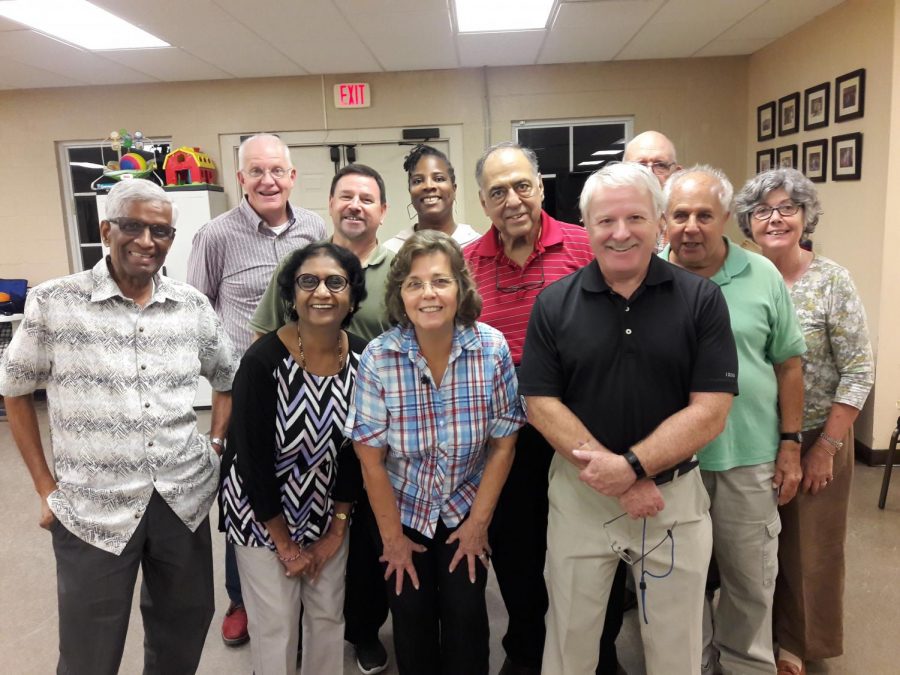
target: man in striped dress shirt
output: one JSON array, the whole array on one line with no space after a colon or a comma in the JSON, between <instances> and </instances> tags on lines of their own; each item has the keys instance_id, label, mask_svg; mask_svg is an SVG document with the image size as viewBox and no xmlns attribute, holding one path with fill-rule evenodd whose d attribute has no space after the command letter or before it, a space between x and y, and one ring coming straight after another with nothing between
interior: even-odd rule
<instances>
[{"instance_id":1,"label":"man in striped dress shirt","mask_svg":"<svg viewBox=\"0 0 900 675\"><path fill-rule=\"evenodd\" d=\"M238 206L208 222L195 234L188 263L188 282L208 297L238 353L242 355L253 340L248 324L277 265L284 256L296 249L326 237L324 220L314 212L291 205L289 199L296 177L296 170L292 165L288 148L276 135L260 134L245 139L239 147L237 176L245 195ZM226 588L231 601L222 625L223 641L232 646L242 644L249 639L238 573L232 545L226 544Z\"/></svg>"},{"instance_id":2,"label":"man in striped dress shirt","mask_svg":"<svg viewBox=\"0 0 900 675\"><path fill-rule=\"evenodd\" d=\"M475 165L481 204L491 223L490 231L465 248L464 255L484 301L480 320L501 331L508 342L515 366L520 364L529 317L536 297L544 287L586 265L594 257L584 228L555 220L542 209L544 192L535 152L513 143L500 143L488 149ZM544 636L544 615L549 605L543 575L546 546L548 468L554 451L530 424L520 429L513 466L497 505L491 527L490 536L494 566L510 622L503 643L507 656L500 674L540 673Z\"/></svg>"}]
</instances>

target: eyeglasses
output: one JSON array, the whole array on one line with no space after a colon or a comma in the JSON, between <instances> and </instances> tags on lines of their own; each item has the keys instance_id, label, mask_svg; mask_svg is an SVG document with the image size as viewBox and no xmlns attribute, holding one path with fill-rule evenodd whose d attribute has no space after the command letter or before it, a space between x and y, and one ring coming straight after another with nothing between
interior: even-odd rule
<instances>
[{"instance_id":1,"label":"eyeglasses","mask_svg":"<svg viewBox=\"0 0 900 675\"><path fill-rule=\"evenodd\" d=\"M263 169L259 167L252 167L247 170L242 170L243 173L253 179L260 179L268 173L276 180L282 179L290 173L291 169L279 166L269 169Z\"/></svg>"},{"instance_id":2,"label":"eyeglasses","mask_svg":"<svg viewBox=\"0 0 900 675\"><path fill-rule=\"evenodd\" d=\"M497 291L504 293L516 293L521 291L534 290L543 287L545 282L543 258L539 256L538 261L540 269L540 279L510 286L501 286L499 278L499 265L495 266L495 287Z\"/></svg>"},{"instance_id":3,"label":"eyeglasses","mask_svg":"<svg viewBox=\"0 0 900 675\"><path fill-rule=\"evenodd\" d=\"M760 220L767 220L771 218L773 212L777 211L783 217L791 216L796 214L800 210L801 206L793 203L788 203L773 207L766 205L757 205L751 212L753 218Z\"/></svg>"},{"instance_id":4,"label":"eyeglasses","mask_svg":"<svg viewBox=\"0 0 900 675\"><path fill-rule=\"evenodd\" d=\"M444 291L450 289L457 281L451 277L438 277L429 281L425 281L417 279L408 279L402 285L402 291L412 294L418 294L424 292L426 286L428 286L435 292Z\"/></svg>"},{"instance_id":5,"label":"eyeglasses","mask_svg":"<svg viewBox=\"0 0 900 675\"><path fill-rule=\"evenodd\" d=\"M108 222L117 225L122 233L134 237L138 237L142 235L145 229L149 229L151 237L156 240L170 240L174 239L177 229L167 224L151 224L137 219L121 217L108 219Z\"/></svg>"},{"instance_id":6,"label":"eyeglasses","mask_svg":"<svg viewBox=\"0 0 900 675\"><path fill-rule=\"evenodd\" d=\"M487 199L493 206L500 206L506 202L511 188L519 198L526 199L532 197L536 191L536 186L529 181L520 181L512 185L504 186L495 186L488 190Z\"/></svg>"},{"instance_id":7,"label":"eyeglasses","mask_svg":"<svg viewBox=\"0 0 900 675\"><path fill-rule=\"evenodd\" d=\"M635 163L642 165L651 170L655 175L660 176L668 175L667 174L676 163L669 163L658 161L636 161Z\"/></svg>"},{"instance_id":8,"label":"eyeglasses","mask_svg":"<svg viewBox=\"0 0 900 675\"><path fill-rule=\"evenodd\" d=\"M322 278L312 274L300 274L295 279L294 283L297 288L305 292L315 292L323 282L328 291L334 293L338 293L346 289L349 284L349 280L345 276L333 274Z\"/></svg>"}]
</instances>

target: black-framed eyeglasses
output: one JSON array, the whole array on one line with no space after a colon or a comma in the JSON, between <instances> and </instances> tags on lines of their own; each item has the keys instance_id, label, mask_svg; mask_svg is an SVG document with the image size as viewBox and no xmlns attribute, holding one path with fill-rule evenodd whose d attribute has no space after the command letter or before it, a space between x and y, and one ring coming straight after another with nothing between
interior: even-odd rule
<instances>
[{"instance_id":1,"label":"black-framed eyeglasses","mask_svg":"<svg viewBox=\"0 0 900 675\"><path fill-rule=\"evenodd\" d=\"M523 180L510 185L500 185L491 187L487 194L488 201L495 206L499 206L506 203L510 190L513 190L519 198L526 199L531 197L536 193L537 186L530 181Z\"/></svg>"},{"instance_id":2,"label":"black-framed eyeglasses","mask_svg":"<svg viewBox=\"0 0 900 675\"><path fill-rule=\"evenodd\" d=\"M170 240L174 239L177 229L167 224L147 223L138 219L121 217L108 219L108 222L117 225L121 232L129 236L138 237L142 235L145 229L149 229L152 238L158 240Z\"/></svg>"},{"instance_id":3,"label":"black-framed eyeglasses","mask_svg":"<svg viewBox=\"0 0 900 675\"><path fill-rule=\"evenodd\" d=\"M501 286L499 276L500 265L495 267L495 287L497 291L504 293L517 293L517 292L537 289L543 287L545 280L543 258L539 256L538 261L540 272L540 279L510 286Z\"/></svg>"},{"instance_id":4,"label":"black-framed eyeglasses","mask_svg":"<svg viewBox=\"0 0 900 675\"><path fill-rule=\"evenodd\" d=\"M416 294L424 292L426 286L430 287L435 292L442 291L450 289L457 281L451 277L437 277L429 281L422 280L415 278L404 281L401 288L404 291L411 294Z\"/></svg>"},{"instance_id":5,"label":"black-framed eyeglasses","mask_svg":"<svg viewBox=\"0 0 900 675\"><path fill-rule=\"evenodd\" d=\"M671 169L675 166L674 162L670 163L659 161L639 161L634 163L640 164L651 170L656 176L663 176L668 174Z\"/></svg>"},{"instance_id":6,"label":"black-framed eyeglasses","mask_svg":"<svg viewBox=\"0 0 900 675\"><path fill-rule=\"evenodd\" d=\"M349 280L345 277L341 275L334 274L321 278L316 275L303 273L297 276L294 283L298 289L307 292L313 292L317 290L320 284L324 283L327 290L333 293L338 293L346 289L349 284Z\"/></svg>"},{"instance_id":7,"label":"black-framed eyeglasses","mask_svg":"<svg viewBox=\"0 0 900 675\"><path fill-rule=\"evenodd\" d=\"M776 210L782 217L793 216L800 210L801 206L794 203L788 203L779 205L774 207L766 205L757 205L751 212L754 219L768 221Z\"/></svg>"},{"instance_id":8,"label":"black-framed eyeglasses","mask_svg":"<svg viewBox=\"0 0 900 675\"><path fill-rule=\"evenodd\" d=\"M265 169L258 167L252 167L246 170L242 170L243 173L253 179L260 179L268 173L276 180L282 179L290 173L290 168L282 167L278 166L270 169Z\"/></svg>"}]
</instances>

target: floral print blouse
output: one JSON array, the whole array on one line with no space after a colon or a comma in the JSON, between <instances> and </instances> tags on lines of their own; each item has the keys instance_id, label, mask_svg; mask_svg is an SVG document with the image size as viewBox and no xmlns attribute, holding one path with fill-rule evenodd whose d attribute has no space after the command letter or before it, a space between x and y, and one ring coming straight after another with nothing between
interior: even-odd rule
<instances>
[{"instance_id":1,"label":"floral print blouse","mask_svg":"<svg viewBox=\"0 0 900 675\"><path fill-rule=\"evenodd\" d=\"M833 402L843 403L858 409L862 408L874 382L874 365L864 308L848 271L828 258L816 255L803 276L792 286L791 295L807 345L807 352L803 356L804 382L805 386L803 431L824 426Z\"/></svg>"}]
</instances>

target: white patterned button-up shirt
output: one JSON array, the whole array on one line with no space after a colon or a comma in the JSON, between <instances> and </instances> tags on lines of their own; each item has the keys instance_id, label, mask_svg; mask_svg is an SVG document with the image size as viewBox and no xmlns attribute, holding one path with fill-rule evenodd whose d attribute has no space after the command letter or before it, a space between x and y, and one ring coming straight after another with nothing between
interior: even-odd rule
<instances>
[{"instance_id":1,"label":"white patterned button-up shirt","mask_svg":"<svg viewBox=\"0 0 900 675\"><path fill-rule=\"evenodd\" d=\"M206 438L197 431L193 402L199 376L205 376L216 391L230 391L237 364L233 348L207 298L189 285L156 274L152 299L142 308L122 295L103 260L90 270L40 284L29 292L23 321L0 365L0 395L21 396L46 387L54 468L59 488L48 496L49 506L62 525L85 542L115 554L121 553L135 531L155 489L192 532L204 521L214 500L218 483L219 461Z\"/></svg>"}]
</instances>

